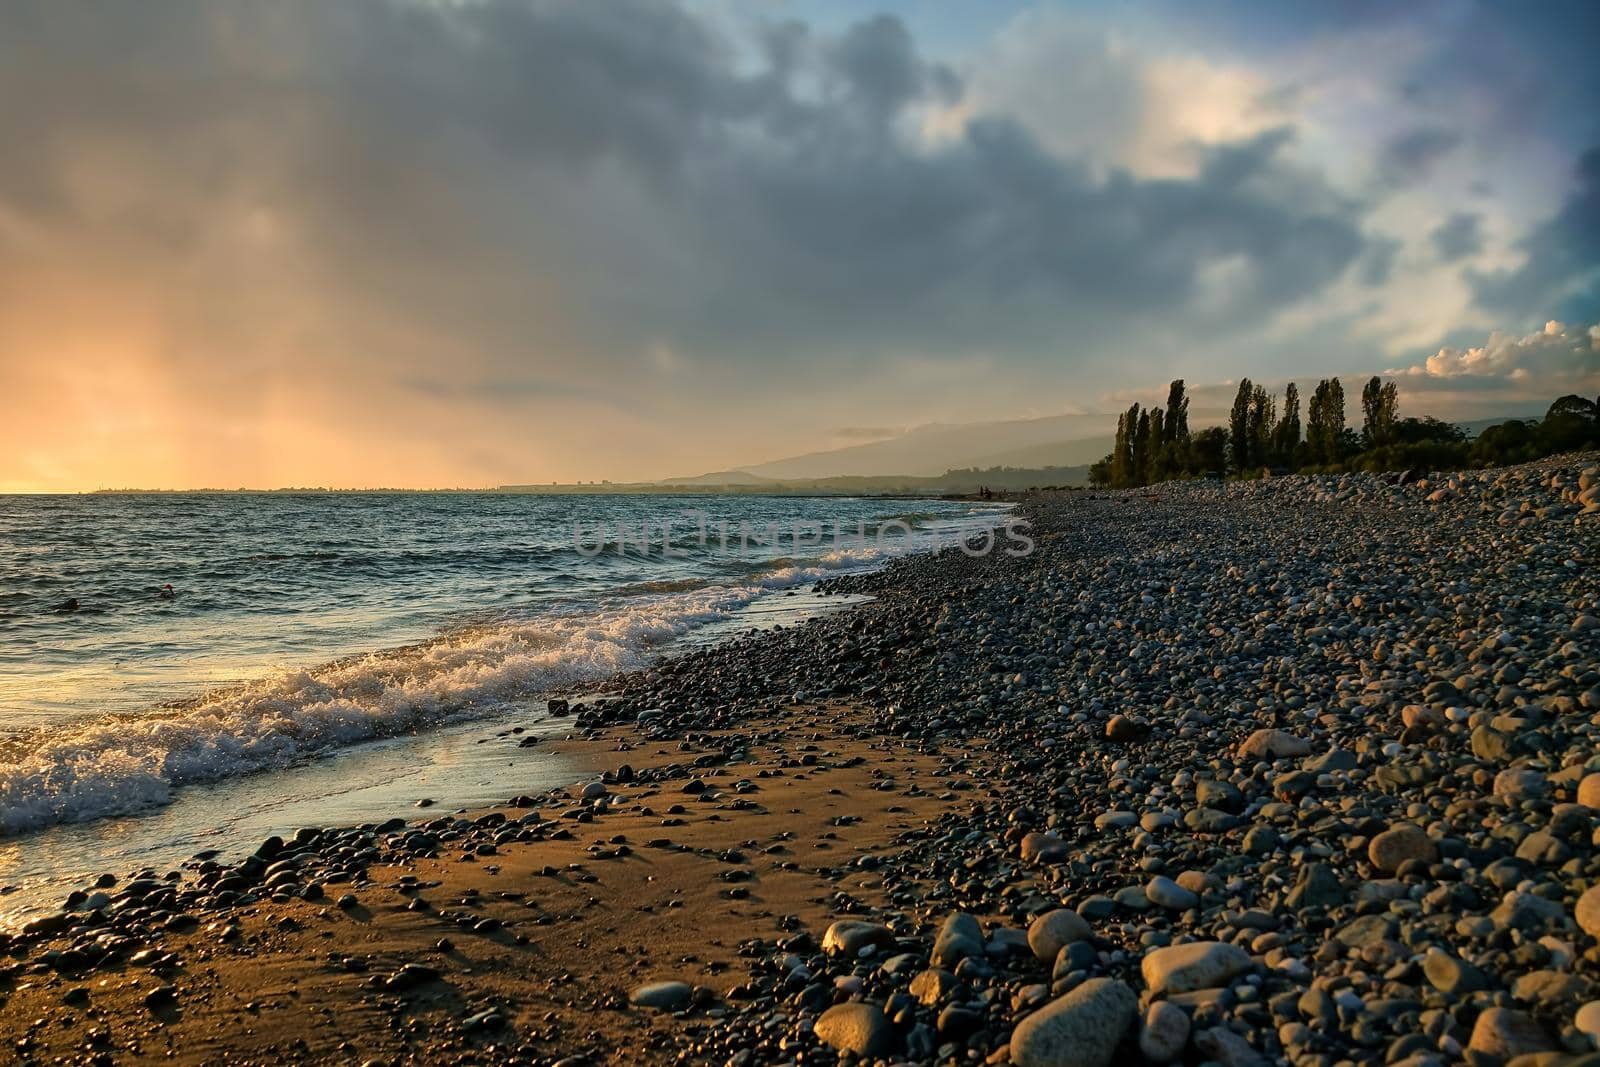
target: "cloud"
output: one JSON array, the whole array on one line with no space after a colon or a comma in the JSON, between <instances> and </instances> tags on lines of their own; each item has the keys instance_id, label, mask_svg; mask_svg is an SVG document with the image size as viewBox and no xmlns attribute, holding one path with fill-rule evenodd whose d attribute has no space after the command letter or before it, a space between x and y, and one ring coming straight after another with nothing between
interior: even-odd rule
<instances>
[{"instance_id":1,"label":"cloud","mask_svg":"<svg viewBox=\"0 0 1600 1067\"><path fill-rule=\"evenodd\" d=\"M1436 127L1421 127L1396 135L1384 143L1378 155L1376 171L1381 182L1392 187L1407 186L1426 179L1440 162L1456 149L1462 138L1457 131Z\"/></svg>"},{"instance_id":2,"label":"cloud","mask_svg":"<svg viewBox=\"0 0 1600 1067\"><path fill-rule=\"evenodd\" d=\"M35 7L32 33L0 46L0 133L34 147L0 165L0 213L26 222L32 239L76 259L91 245L172 272L194 287L193 315L249 298L219 262L275 260L308 281L299 309L361 334L365 309L445 328L492 360L522 362L531 341L615 365L618 352L663 344L696 358L779 361L885 347L904 352L959 354L1002 331L1023 349L1063 335L1114 329L1123 313L1215 319L1215 308L1196 306L1207 270L1238 266L1231 313L1265 315L1328 284L1363 250L1357 211L1281 159L1286 127L1205 150L1189 178L1144 179L1119 171L1103 175L1049 153L1027 126L1008 116L975 111L951 139L930 145L906 130L920 109L942 107L960 86L952 72L923 58L900 20L879 15L830 37L790 24L768 27L756 54L702 18L668 4L368 3L108 5L108 18L85 24L54 3Z\"/></svg>"},{"instance_id":3,"label":"cloud","mask_svg":"<svg viewBox=\"0 0 1600 1067\"><path fill-rule=\"evenodd\" d=\"M1411 377L1423 376L1432 378L1491 377L1519 379L1538 373L1600 373L1600 325L1585 328L1572 328L1552 319L1539 331L1519 338L1496 332L1481 346L1466 348L1442 348L1423 363L1386 372Z\"/></svg>"},{"instance_id":4,"label":"cloud","mask_svg":"<svg viewBox=\"0 0 1600 1067\"><path fill-rule=\"evenodd\" d=\"M1229 371L1340 352L1349 361L1376 359L1369 335L1316 318L1343 284L1361 301L1411 302L1409 242L1376 233L1364 178L1341 185L1283 80L1242 56L1171 46L1044 12L1013 21L990 46L935 59L913 23L886 14L828 28L663 2L206 0L107 0L90 19L76 5L22 0L7 6L0 41L0 137L21 149L0 159L0 352L0 446L54 482L113 458L127 481L232 482L241 466L261 482L327 482L329 457L354 456L338 477L394 484L670 474L727 465L726 435L760 436L770 454L799 450L818 423L871 426L1012 414L1021 404L1053 410L1079 387L1228 361ZM1584 201L1525 242L1526 265L1477 279L1483 305L1530 307L1596 261ZM1389 173L1412 181L1455 150L1454 123L1412 119L1384 152ZM81 426L116 427L90 441Z\"/></svg>"},{"instance_id":5,"label":"cloud","mask_svg":"<svg viewBox=\"0 0 1600 1067\"><path fill-rule=\"evenodd\" d=\"M1482 216L1474 213L1458 212L1430 232L1429 237L1437 254L1441 260L1448 262L1475 255L1483 250Z\"/></svg>"},{"instance_id":6,"label":"cloud","mask_svg":"<svg viewBox=\"0 0 1600 1067\"><path fill-rule=\"evenodd\" d=\"M1383 372L1398 379L1404 393L1425 404L1492 415L1539 412L1558 396L1575 392L1586 396L1600 394L1600 325L1571 327L1552 319L1541 330L1521 336L1495 332L1482 345L1462 348L1445 346L1421 362Z\"/></svg>"},{"instance_id":7,"label":"cloud","mask_svg":"<svg viewBox=\"0 0 1600 1067\"><path fill-rule=\"evenodd\" d=\"M1584 317L1600 313L1600 146L1591 147L1581 158L1576 171L1576 188L1558 212L1528 233L1516 246L1525 258L1521 266L1511 269L1470 275L1478 303L1487 309L1524 316L1550 308L1562 308Z\"/></svg>"},{"instance_id":8,"label":"cloud","mask_svg":"<svg viewBox=\"0 0 1600 1067\"><path fill-rule=\"evenodd\" d=\"M1278 87L1248 66L1211 59L1188 50L1154 48L1134 34L1120 32L1086 14L1046 7L1021 11L966 66L967 93L960 105L963 115L1006 114L1020 123L1052 154L1096 168L1118 167L1146 177L1180 177L1194 174L1200 147L1224 142L1246 140L1289 121L1289 112L1278 98Z\"/></svg>"}]
</instances>

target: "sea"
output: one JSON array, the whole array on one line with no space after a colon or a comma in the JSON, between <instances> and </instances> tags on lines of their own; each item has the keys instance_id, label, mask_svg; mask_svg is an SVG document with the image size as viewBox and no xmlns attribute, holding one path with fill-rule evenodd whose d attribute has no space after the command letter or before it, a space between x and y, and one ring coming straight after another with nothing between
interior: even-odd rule
<instances>
[{"instance_id":1,"label":"sea","mask_svg":"<svg viewBox=\"0 0 1600 1067\"><path fill-rule=\"evenodd\" d=\"M424 799L445 812L571 782L577 770L538 752L538 739L571 729L544 707L549 695L603 680L676 651L758 629L793 624L849 602L812 591L823 577L878 568L897 556L948 547L1002 521L1001 506L961 501L810 497L503 493L238 493L0 496L0 926L50 907L96 872L171 868L200 851L243 853L273 832L386 819Z\"/></svg>"}]
</instances>

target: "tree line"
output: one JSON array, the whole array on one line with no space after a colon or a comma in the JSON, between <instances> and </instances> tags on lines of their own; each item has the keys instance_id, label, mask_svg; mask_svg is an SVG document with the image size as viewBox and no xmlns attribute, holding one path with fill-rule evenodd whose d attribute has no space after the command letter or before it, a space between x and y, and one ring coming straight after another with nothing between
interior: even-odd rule
<instances>
[{"instance_id":1,"label":"tree line","mask_svg":"<svg viewBox=\"0 0 1600 1067\"><path fill-rule=\"evenodd\" d=\"M1145 408L1136 403L1119 416L1112 452L1089 468L1090 485L1119 488L1140 486L1171 479L1205 476L1258 477L1266 473L1321 473L1415 469L1444 470L1525 462L1552 454L1600 446L1600 401L1569 394L1554 401L1542 419L1514 419L1492 426L1473 439L1461 427L1428 416L1400 418L1396 383L1372 376L1361 391L1361 430L1346 425L1345 393L1339 378L1322 379L1312 392L1302 424L1299 386L1288 383L1280 406L1275 395L1246 377L1239 383L1226 426L1209 427L1191 434L1188 424L1189 401L1182 378L1171 382L1165 407Z\"/></svg>"}]
</instances>

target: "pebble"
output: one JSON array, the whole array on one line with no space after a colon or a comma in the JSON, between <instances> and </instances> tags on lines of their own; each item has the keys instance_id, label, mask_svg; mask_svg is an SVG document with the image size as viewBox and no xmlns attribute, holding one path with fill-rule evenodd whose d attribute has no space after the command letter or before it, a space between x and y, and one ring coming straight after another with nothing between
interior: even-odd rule
<instances>
[{"instance_id":1,"label":"pebble","mask_svg":"<svg viewBox=\"0 0 1600 1067\"><path fill-rule=\"evenodd\" d=\"M1144 956L1141 969L1147 988L1153 993L1175 994L1225 985L1228 981L1253 966L1249 954L1235 945L1214 941L1202 941L1156 949Z\"/></svg>"},{"instance_id":2,"label":"pebble","mask_svg":"<svg viewBox=\"0 0 1600 1067\"><path fill-rule=\"evenodd\" d=\"M692 1001L694 989L690 984L680 981L662 981L637 987L630 996L630 1001L634 1006L670 1011L678 1011L687 1007Z\"/></svg>"},{"instance_id":3,"label":"pebble","mask_svg":"<svg viewBox=\"0 0 1600 1067\"><path fill-rule=\"evenodd\" d=\"M859 1002L834 1005L825 1011L816 1021L814 1028L816 1036L834 1049L861 1057L880 1057L888 1054L897 1045L895 1029L878 1006Z\"/></svg>"},{"instance_id":4,"label":"pebble","mask_svg":"<svg viewBox=\"0 0 1600 1067\"><path fill-rule=\"evenodd\" d=\"M1153 1063L1162 1064L1174 1062L1180 1058L1189 1041L1191 1026L1189 1014L1181 1008L1168 1001L1156 1001L1149 1006L1140 1031L1139 1044L1140 1052Z\"/></svg>"},{"instance_id":5,"label":"pebble","mask_svg":"<svg viewBox=\"0 0 1600 1067\"><path fill-rule=\"evenodd\" d=\"M1087 940L1092 936L1091 926L1075 911L1063 908L1049 911L1035 918L1027 930L1027 943L1038 960L1054 962L1064 945Z\"/></svg>"},{"instance_id":6,"label":"pebble","mask_svg":"<svg viewBox=\"0 0 1600 1067\"><path fill-rule=\"evenodd\" d=\"M1010 1062L1018 1067L1110 1067L1118 1045L1133 1023L1138 1009L1137 996L1125 983L1109 978L1089 979L1070 992L1024 1018L1013 1031L1009 1046Z\"/></svg>"}]
</instances>

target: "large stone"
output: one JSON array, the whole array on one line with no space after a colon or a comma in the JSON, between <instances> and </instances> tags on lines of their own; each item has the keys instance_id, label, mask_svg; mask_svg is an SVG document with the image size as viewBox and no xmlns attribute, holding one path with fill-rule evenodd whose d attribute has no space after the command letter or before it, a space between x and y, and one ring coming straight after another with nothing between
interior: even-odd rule
<instances>
[{"instance_id":1,"label":"large stone","mask_svg":"<svg viewBox=\"0 0 1600 1067\"><path fill-rule=\"evenodd\" d=\"M1329 865L1322 863L1308 863L1299 868L1296 884L1286 899L1287 906L1296 910L1308 907L1328 908L1343 904L1349 897L1337 875Z\"/></svg>"},{"instance_id":2,"label":"large stone","mask_svg":"<svg viewBox=\"0 0 1600 1067\"><path fill-rule=\"evenodd\" d=\"M1502 1007L1491 1007L1480 1014L1474 1026L1468 1046L1470 1050L1485 1053L1505 1059L1520 1055L1557 1050L1557 1046L1541 1024L1529 1014Z\"/></svg>"},{"instance_id":3,"label":"large stone","mask_svg":"<svg viewBox=\"0 0 1600 1067\"><path fill-rule=\"evenodd\" d=\"M970 956L983 957L985 949L985 942L981 927L976 919L968 914L958 912L950 915L943 925L932 950L932 961L936 966L953 967L961 960Z\"/></svg>"},{"instance_id":4,"label":"large stone","mask_svg":"<svg viewBox=\"0 0 1600 1067\"><path fill-rule=\"evenodd\" d=\"M1557 1007L1565 1003L1575 1003L1588 992L1589 985L1583 978L1556 970L1545 969L1528 972L1518 977L1512 985L1512 995L1517 1001L1537 1007Z\"/></svg>"},{"instance_id":5,"label":"large stone","mask_svg":"<svg viewBox=\"0 0 1600 1067\"><path fill-rule=\"evenodd\" d=\"M1111 1067L1120 1043L1136 1017L1138 1002L1134 991L1121 981L1107 978L1089 979L1070 992L1028 1016L1015 1027L1010 1044L1010 1062L1018 1067Z\"/></svg>"},{"instance_id":6,"label":"large stone","mask_svg":"<svg viewBox=\"0 0 1600 1067\"><path fill-rule=\"evenodd\" d=\"M1401 714L1403 726L1408 729L1416 728L1429 729L1446 726L1447 722L1444 712L1430 705L1412 704L1402 708Z\"/></svg>"},{"instance_id":7,"label":"large stone","mask_svg":"<svg viewBox=\"0 0 1600 1067\"><path fill-rule=\"evenodd\" d=\"M1498 773L1493 781L1492 790L1494 796L1513 803L1543 795L1548 789L1545 775L1530 768L1521 767L1507 769Z\"/></svg>"},{"instance_id":8,"label":"large stone","mask_svg":"<svg viewBox=\"0 0 1600 1067\"><path fill-rule=\"evenodd\" d=\"M958 982L950 972L935 968L930 968L919 973L911 982L909 988L910 994L926 1007L935 1007L943 1001L957 988Z\"/></svg>"},{"instance_id":9,"label":"large stone","mask_svg":"<svg viewBox=\"0 0 1600 1067\"><path fill-rule=\"evenodd\" d=\"M1600 810L1600 772L1594 772L1585 776L1578 785L1577 794L1577 803L1594 810Z\"/></svg>"},{"instance_id":10,"label":"large stone","mask_svg":"<svg viewBox=\"0 0 1600 1067\"><path fill-rule=\"evenodd\" d=\"M632 1005L668 1011L677 1011L687 1007L691 1003L694 991L692 986L687 983L679 981L664 981L649 984L636 988L630 998Z\"/></svg>"},{"instance_id":11,"label":"large stone","mask_svg":"<svg viewBox=\"0 0 1600 1067\"><path fill-rule=\"evenodd\" d=\"M1188 1042L1191 1026L1189 1014L1181 1008L1168 1001L1156 1001L1149 1006L1140 1032L1139 1043L1140 1052L1149 1060L1157 1064L1176 1062L1181 1056Z\"/></svg>"},{"instance_id":12,"label":"large stone","mask_svg":"<svg viewBox=\"0 0 1600 1067\"><path fill-rule=\"evenodd\" d=\"M1055 834L1046 832L1034 831L1023 836L1020 848L1021 858L1025 863L1052 863L1064 861L1070 854L1070 846Z\"/></svg>"},{"instance_id":13,"label":"large stone","mask_svg":"<svg viewBox=\"0 0 1600 1067\"><path fill-rule=\"evenodd\" d=\"M1509 735L1485 726L1480 726L1473 731L1470 738L1471 749L1475 757L1486 762L1503 762L1512 756L1512 739Z\"/></svg>"},{"instance_id":14,"label":"large stone","mask_svg":"<svg viewBox=\"0 0 1600 1067\"><path fill-rule=\"evenodd\" d=\"M1202 941L1153 950L1144 957L1141 968L1145 982L1152 993L1176 994L1226 985L1233 977L1252 967L1251 957L1237 945L1213 941Z\"/></svg>"},{"instance_id":15,"label":"large stone","mask_svg":"<svg viewBox=\"0 0 1600 1067\"><path fill-rule=\"evenodd\" d=\"M1600 939L1600 884L1588 889L1579 899L1575 908L1575 917L1580 928L1593 937Z\"/></svg>"},{"instance_id":16,"label":"large stone","mask_svg":"<svg viewBox=\"0 0 1600 1067\"><path fill-rule=\"evenodd\" d=\"M1438 859L1438 846L1422 828L1410 823L1403 823L1375 836L1368 847L1369 858L1373 866L1383 873L1392 874L1404 863L1414 859L1431 864Z\"/></svg>"},{"instance_id":17,"label":"large stone","mask_svg":"<svg viewBox=\"0 0 1600 1067\"><path fill-rule=\"evenodd\" d=\"M1511 891L1506 894L1502 901L1489 915L1489 919L1497 928L1531 930L1563 923L1566 917L1563 906L1558 902L1547 900L1534 894Z\"/></svg>"},{"instance_id":18,"label":"large stone","mask_svg":"<svg viewBox=\"0 0 1600 1067\"><path fill-rule=\"evenodd\" d=\"M1576 1011L1574 1018L1574 1027L1580 1033L1588 1037L1600 1048L1600 999L1585 1004Z\"/></svg>"},{"instance_id":19,"label":"large stone","mask_svg":"<svg viewBox=\"0 0 1600 1067\"><path fill-rule=\"evenodd\" d=\"M1242 757L1256 759L1272 759L1305 756L1312 751L1310 743L1284 731L1275 729L1262 729L1254 732L1238 747L1238 754Z\"/></svg>"},{"instance_id":20,"label":"large stone","mask_svg":"<svg viewBox=\"0 0 1600 1067\"><path fill-rule=\"evenodd\" d=\"M877 1005L856 1002L834 1005L823 1013L814 1023L814 1033L822 1041L839 1052L849 1052L861 1057L881 1057L891 1052L897 1043L895 1029Z\"/></svg>"},{"instance_id":21,"label":"large stone","mask_svg":"<svg viewBox=\"0 0 1600 1067\"><path fill-rule=\"evenodd\" d=\"M1092 935L1092 928L1075 910L1061 908L1040 915L1031 923L1027 932L1027 941L1035 956L1042 961L1054 961L1063 946L1075 942L1089 940Z\"/></svg>"},{"instance_id":22,"label":"large stone","mask_svg":"<svg viewBox=\"0 0 1600 1067\"><path fill-rule=\"evenodd\" d=\"M1166 877L1158 875L1151 879L1144 889L1145 896L1152 903L1169 910L1184 911L1194 907L1199 903L1199 896Z\"/></svg>"},{"instance_id":23,"label":"large stone","mask_svg":"<svg viewBox=\"0 0 1600 1067\"><path fill-rule=\"evenodd\" d=\"M891 947L896 943L893 933L884 925L858 920L839 920L830 925L823 938L822 947L825 953L855 957L859 956L868 946L881 949Z\"/></svg>"},{"instance_id":24,"label":"large stone","mask_svg":"<svg viewBox=\"0 0 1600 1067\"><path fill-rule=\"evenodd\" d=\"M1432 950L1423 959L1423 970L1429 982L1437 989L1448 996L1457 996L1483 989L1486 984L1485 976L1477 967L1441 950Z\"/></svg>"},{"instance_id":25,"label":"large stone","mask_svg":"<svg viewBox=\"0 0 1600 1067\"><path fill-rule=\"evenodd\" d=\"M1271 1067L1271 1061L1252 1048L1244 1037L1225 1027L1215 1027L1196 1033L1194 1041L1196 1048L1211 1061L1226 1067Z\"/></svg>"}]
</instances>

